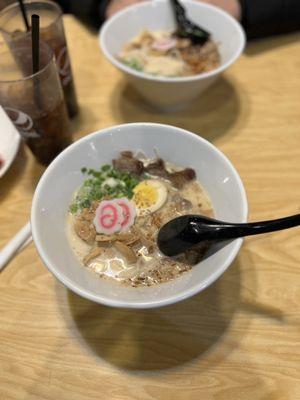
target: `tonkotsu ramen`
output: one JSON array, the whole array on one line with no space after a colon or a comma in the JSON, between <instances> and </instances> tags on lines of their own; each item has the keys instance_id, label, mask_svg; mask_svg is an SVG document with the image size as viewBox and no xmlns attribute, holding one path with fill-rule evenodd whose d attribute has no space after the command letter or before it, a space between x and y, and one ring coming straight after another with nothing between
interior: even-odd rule
<instances>
[{"instance_id":1,"label":"tonkotsu ramen","mask_svg":"<svg viewBox=\"0 0 300 400\"><path fill-rule=\"evenodd\" d=\"M160 252L156 243L156 237L159 230L164 224L176 217L188 214L200 214L213 217L213 210L210 200L198 180L195 171L191 168L183 168L166 162L160 158L154 159L148 159L143 156L137 157L130 151L123 151L118 158L114 159L111 164L103 165L98 171L85 168L81 171L87 177L83 184L75 193L71 203L67 217L67 229L69 240L73 250L83 266L91 270L100 277L135 287L142 286L149 286L169 281L188 271L200 261L207 249L207 244L191 250L175 258L168 258Z\"/></svg>"}]
</instances>

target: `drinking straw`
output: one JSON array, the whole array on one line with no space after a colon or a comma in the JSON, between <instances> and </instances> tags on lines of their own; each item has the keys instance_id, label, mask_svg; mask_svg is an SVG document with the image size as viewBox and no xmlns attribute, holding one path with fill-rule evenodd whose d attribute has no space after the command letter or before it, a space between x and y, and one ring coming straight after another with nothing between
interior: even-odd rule
<instances>
[{"instance_id":1,"label":"drinking straw","mask_svg":"<svg viewBox=\"0 0 300 400\"><path fill-rule=\"evenodd\" d=\"M39 35L40 19L38 15L34 14L31 17L31 25L32 33L31 31L32 45L32 68L33 74L34 74L39 71Z\"/></svg>"},{"instance_id":2,"label":"drinking straw","mask_svg":"<svg viewBox=\"0 0 300 400\"><path fill-rule=\"evenodd\" d=\"M24 0L18 0L20 8L24 22L26 29L26 31L30 31L30 28L27 15L23 1Z\"/></svg>"},{"instance_id":3,"label":"drinking straw","mask_svg":"<svg viewBox=\"0 0 300 400\"><path fill-rule=\"evenodd\" d=\"M33 14L31 17L31 30L32 52L32 73L35 74L39 71L40 67L40 54L39 37L40 19L39 15ZM43 109L43 105L40 85L38 77L33 79L33 98L34 96L36 106L40 109Z\"/></svg>"}]
</instances>

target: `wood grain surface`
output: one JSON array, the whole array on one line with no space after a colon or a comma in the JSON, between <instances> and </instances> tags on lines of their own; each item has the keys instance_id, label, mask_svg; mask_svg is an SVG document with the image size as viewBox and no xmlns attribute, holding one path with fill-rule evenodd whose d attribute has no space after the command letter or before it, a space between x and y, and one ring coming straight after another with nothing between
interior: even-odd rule
<instances>
[{"instance_id":1,"label":"wood grain surface","mask_svg":"<svg viewBox=\"0 0 300 400\"><path fill-rule=\"evenodd\" d=\"M113 400L295 400L300 399L300 293L299 289L300 259L300 236L299 228L247 239L232 267L216 283L201 294L181 303L161 309L141 311L111 309L83 299L67 290L45 269L32 244L17 256L0 276L0 400L77 400L90 399ZM273 218L299 212L300 206L300 33L249 44L245 53L214 87L187 110L178 113L164 114L148 109L115 69L106 61L99 50L96 34L68 15L65 22L81 110L80 116L72 122L76 138L105 127L126 122L151 121L173 124L196 132L211 141L230 158L242 177L248 194L251 220ZM14 164L0 183L0 247L28 221L33 191L44 169L36 164L28 150L22 147Z\"/></svg>"}]
</instances>

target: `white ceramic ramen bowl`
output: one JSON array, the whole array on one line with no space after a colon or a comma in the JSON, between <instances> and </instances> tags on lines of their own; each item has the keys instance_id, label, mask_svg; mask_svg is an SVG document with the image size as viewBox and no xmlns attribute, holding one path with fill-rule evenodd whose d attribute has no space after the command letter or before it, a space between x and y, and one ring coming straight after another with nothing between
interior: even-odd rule
<instances>
[{"instance_id":1,"label":"white ceramic ramen bowl","mask_svg":"<svg viewBox=\"0 0 300 400\"><path fill-rule=\"evenodd\" d=\"M186 0L183 2L189 17L212 34L212 39L219 44L219 49L221 56L221 66L213 71L190 77L168 78L148 75L134 70L117 60L117 56L125 44L142 30L146 28L150 30L175 29L175 21L169 1L150 1L129 7L118 13L104 24L99 34L100 46L107 59L122 72L140 94L150 103L156 107L168 110L182 108L208 88L225 70L237 60L245 47L245 35L239 23L228 14L216 7L197 1Z\"/></svg>"},{"instance_id":2,"label":"white ceramic ramen bowl","mask_svg":"<svg viewBox=\"0 0 300 400\"><path fill-rule=\"evenodd\" d=\"M81 167L98 168L104 164L109 163L123 150L141 150L149 157L155 157L157 152L163 159L184 167L191 167L195 169L197 177L211 198L216 218L232 222L247 222L247 201L243 185L238 174L228 159L215 147L203 138L182 129L170 126L150 123L134 123L112 127L89 135L74 143L60 154L47 169L41 179L34 194L31 216L31 223L33 238L38 251L45 265L65 286L79 295L96 302L115 307L150 308L171 304L187 298L203 290L215 281L229 266L237 254L242 243L241 239L232 241L216 253L209 256L187 273L172 281L151 287L141 288L127 287L98 277L81 265L70 247L66 233L66 214L74 191L82 184L84 177L81 172Z\"/></svg>"}]
</instances>

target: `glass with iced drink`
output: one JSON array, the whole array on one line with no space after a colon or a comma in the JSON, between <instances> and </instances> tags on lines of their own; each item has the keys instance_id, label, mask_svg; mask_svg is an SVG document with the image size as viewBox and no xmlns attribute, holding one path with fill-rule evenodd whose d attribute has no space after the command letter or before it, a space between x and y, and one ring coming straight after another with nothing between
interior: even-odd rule
<instances>
[{"instance_id":1,"label":"glass with iced drink","mask_svg":"<svg viewBox=\"0 0 300 400\"><path fill-rule=\"evenodd\" d=\"M10 4L14 3L16 1L14 0L0 0L0 10L1 10Z\"/></svg>"},{"instance_id":2,"label":"glass with iced drink","mask_svg":"<svg viewBox=\"0 0 300 400\"><path fill-rule=\"evenodd\" d=\"M78 107L74 83L64 30L61 8L54 2L47 0L26 0L24 4L28 20L29 22L32 14L36 14L40 16L40 41L45 41L52 49L55 55L57 67L62 85L68 112L70 117L75 116L78 111ZM0 29L5 41L10 48L13 53L14 48L27 41L30 36L30 32L26 30L26 28L18 2L3 9L0 13Z\"/></svg>"},{"instance_id":3,"label":"glass with iced drink","mask_svg":"<svg viewBox=\"0 0 300 400\"><path fill-rule=\"evenodd\" d=\"M44 43L40 43L40 54L39 71L34 74L24 74L24 71L30 70L32 63L32 56L30 42L19 46L15 45L14 52L7 51L0 53L0 104L14 123L17 128L34 155L39 162L45 165L49 164L59 153L71 143L71 138L69 121L61 85L56 66L53 52L49 46Z\"/></svg>"}]
</instances>

